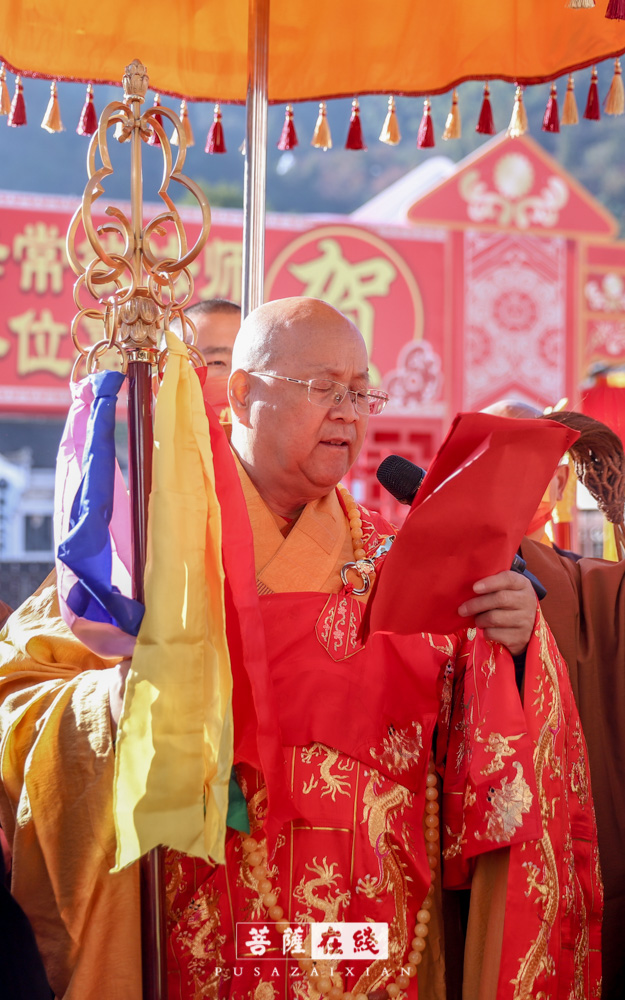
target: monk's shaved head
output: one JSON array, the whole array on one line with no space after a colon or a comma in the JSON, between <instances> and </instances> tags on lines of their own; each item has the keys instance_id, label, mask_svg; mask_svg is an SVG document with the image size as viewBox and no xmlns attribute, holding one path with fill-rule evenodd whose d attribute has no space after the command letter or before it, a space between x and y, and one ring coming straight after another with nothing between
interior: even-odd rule
<instances>
[{"instance_id":1,"label":"monk's shaved head","mask_svg":"<svg viewBox=\"0 0 625 1000\"><path fill-rule=\"evenodd\" d=\"M493 415L519 419L530 419L542 416L542 411L535 407L522 401L508 400L500 400L485 408L482 412Z\"/></svg>"},{"instance_id":2,"label":"monk's shaved head","mask_svg":"<svg viewBox=\"0 0 625 1000\"><path fill-rule=\"evenodd\" d=\"M326 335L329 329L341 330L343 337L362 340L361 334L350 320L327 303L314 298L292 297L269 302L255 309L244 321L235 341L232 364L233 371L239 368L247 371L260 370L282 370L286 362L297 364L300 357L310 346L310 339Z\"/></svg>"},{"instance_id":3,"label":"monk's shaved head","mask_svg":"<svg viewBox=\"0 0 625 1000\"><path fill-rule=\"evenodd\" d=\"M232 446L263 499L277 513L290 518L310 501L326 495L342 479L356 459L363 442L369 416L356 406L356 395L369 391L368 357L365 342L357 328L345 315L319 299L309 298L288 298L264 304L246 318L234 344L233 369L228 388L232 414ZM310 380L322 383L309 390Z\"/></svg>"}]
</instances>

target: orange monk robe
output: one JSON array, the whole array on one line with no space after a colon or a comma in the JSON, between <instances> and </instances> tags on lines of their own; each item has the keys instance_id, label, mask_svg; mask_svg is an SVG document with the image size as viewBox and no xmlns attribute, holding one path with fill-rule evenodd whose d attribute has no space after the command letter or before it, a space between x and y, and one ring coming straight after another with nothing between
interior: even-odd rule
<instances>
[{"instance_id":1,"label":"orange monk robe","mask_svg":"<svg viewBox=\"0 0 625 1000\"><path fill-rule=\"evenodd\" d=\"M108 873L115 860L115 835L112 811L114 752L109 712L108 662L87 651L60 618L53 573L36 593L10 617L0 639L0 708L1 754L0 821L13 850L12 892L30 919L54 994L67 1000L82 1000L97 995L104 1000L130 1000L141 995L138 867L134 866L114 875Z\"/></svg>"}]
</instances>

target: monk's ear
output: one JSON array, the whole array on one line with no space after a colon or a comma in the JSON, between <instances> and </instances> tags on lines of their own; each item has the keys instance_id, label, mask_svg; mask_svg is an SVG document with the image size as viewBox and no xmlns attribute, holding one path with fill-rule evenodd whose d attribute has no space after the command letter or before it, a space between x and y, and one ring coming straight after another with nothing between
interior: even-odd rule
<instances>
[{"instance_id":1,"label":"monk's ear","mask_svg":"<svg viewBox=\"0 0 625 1000\"><path fill-rule=\"evenodd\" d=\"M235 414L240 418L249 413L250 399L250 376L244 369L237 369L231 374L228 385L228 394L230 405Z\"/></svg>"},{"instance_id":2,"label":"monk's ear","mask_svg":"<svg viewBox=\"0 0 625 1000\"><path fill-rule=\"evenodd\" d=\"M569 476L569 465L560 465L558 468L554 477L556 484L556 498L558 501L562 500Z\"/></svg>"}]
</instances>

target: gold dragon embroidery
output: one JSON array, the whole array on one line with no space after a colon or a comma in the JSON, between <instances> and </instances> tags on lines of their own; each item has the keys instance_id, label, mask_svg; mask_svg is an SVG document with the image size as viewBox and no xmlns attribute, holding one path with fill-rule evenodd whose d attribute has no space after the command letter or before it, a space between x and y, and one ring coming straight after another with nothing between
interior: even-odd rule
<instances>
[{"instance_id":1,"label":"gold dragon embroidery","mask_svg":"<svg viewBox=\"0 0 625 1000\"><path fill-rule=\"evenodd\" d=\"M318 743L314 743L301 750L301 759L303 763L312 763L314 757L320 756L324 757L319 766L319 774L324 783L324 787L320 794L322 798L329 795L334 803L337 794L350 796L351 781L348 777L343 778L332 773L331 768L337 761L339 757L339 751ZM319 780L312 774L308 785L304 782L303 793L308 794L314 789L318 787ZM339 761L338 766L339 770L350 771L354 768L354 761Z\"/></svg>"},{"instance_id":2,"label":"gold dragon embroidery","mask_svg":"<svg viewBox=\"0 0 625 1000\"><path fill-rule=\"evenodd\" d=\"M522 734L515 736L505 737L499 733L491 732L486 741L481 735L480 727L476 727L474 737L477 742L485 745L485 751L495 754L493 758L488 764L480 773L486 775L497 772L504 767L504 757L513 756L516 751L509 744L520 739Z\"/></svg>"},{"instance_id":3,"label":"gold dragon embroidery","mask_svg":"<svg viewBox=\"0 0 625 1000\"><path fill-rule=\"evenodd\" d=\"M557 766L553 745L553 735L562 723L562 708L556 668L549 651L547 629L541 614L538 626L538 635L540 643L540 657L543 667L542 678L536 692L535 706L542 714L546 698L545 686L549 687L551 699L539 740L534 751L534 765L539 803L543 825L543 833L538 847L542 860L542 881L538 880L539 868L532 862L524 864L528 875L528 893L535 890L542 905L541 926L527 953L521 960L517 977L510 982L514 986L513 1000L523 1000L534 995L534 986L536 979L541 972L547 973L554 971L554 962L548 951L550 936L557 914L560 898L560 891L557 864L547 827L550 805L548 795L543 784L543 773L546 765Z\"/></svg>"},{"instance_id":4,"label":"gold dragon embroidery","mask_svg":"<svg viewBox=\"0 0 625 1000\"><path fill-rule=\"evenodd\" d=\"M388 729L388 736L383 738L380 751L374 747L370 748L371 756L376 760L388 771L400 773L409 769L412 764L417 764L423 748L422 737L422 725L415 721L412 725L403 729L396 729L390 725Z\"/></svg>"},{"instance_id":5,"label":"gold dragon embroidery","mask_svg":"<svg viewBox=\"0 0 625 1000\"><path fill-rule=\"evenodd\" d=\"M306 909L305 913L297 912L296 921L306 923L314 916L313 911L318 910L322 915L321 923L338 921L341 906L348 903L351 897L351 891L339 892L337 888L338 877L336 872L338 867L338 863L329 864L325 856L320 863L315 857L311 863L305 866L306 870L314 875L309 880L303 875L298 886L294 888L293 895ZM315 890L326 890L323 895Z\"/></svg>"},{"instance_id":6,"label":"gold dragon embroidery","mask_svg":"<svg viewBox=\"0 0 625 1000\"><path fill-rule=\"evenodd\" d=\"M488 798L491 805L490 811L486 814L487 826L485 834L476 833L476 839L489 839L501 843L509 842L515 831L523 825L523 815L529 812L533 799L533 795L524 777L522 764L517 761L512 764L517 773L510 783L505 775L501 781L500 787L491 789Z\"/></svg>"}]
</instances>

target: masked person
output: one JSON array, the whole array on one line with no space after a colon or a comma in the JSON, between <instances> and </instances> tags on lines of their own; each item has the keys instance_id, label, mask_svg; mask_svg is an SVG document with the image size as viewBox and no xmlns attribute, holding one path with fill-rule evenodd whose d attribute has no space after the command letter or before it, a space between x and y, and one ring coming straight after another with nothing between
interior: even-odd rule
<instances>
[{"instance_id":1,"label":"masked person","mask_svg":"<svg viewBox=\"0 0 625 1000\"><path fill-rule=\"evenodd\" d=\"M392 528L359 505L338 485L358 456L369 418L384 406L385 396L370 387L365 341L347 318L319 300L287 299L261 306L246 319L235 343L229 388L235 485L229 493L239 542L251 539L250 575L256 591L269 672L263 695L274 712L266 730L255 727L249 692L240 681L240 649L229 629L234 679L235 758L237 781L246 799L250 833L229 832L223 866L167 851L169 998L224 997L270 1000L278 996L318 999L416 997L419 969L432 965L420 995L434 996L440 985L440 931L435 927L439 831L453 884L469 884L476 854L506 855L501 934L474 958L476 978L492 977L499 998L513 997L512 979L520 980L523 997L547 988L556 975L561 991L598 989L597 941L600 906L590 791L567 676L526 579L508 571L475 583L476 596L459 609L476 624L453 636L373 634L363 647L357 631L367 593L359 562L377 558ZM30 899L35 875L45 889L46 919L33 919L59 997L110 996L139 997L136 869L109 875L115 845L110 802L115 728L121 715L128 664L112 667L81 650L54 616L54 595L41 592L4 648L2 755L5 786L0 812L10 816L15 855L37 862L19 884L24 905L41 918L41 901ZM505 646L513 655L526 651L526 676L541 685L540 699L523 711L516 688L513 665ZM282 797L258 765L262 742L279 738ZM430 755L436 721L439 770L444 771L442 821ZM311 957L314 926L322 925L321 958ZM388 927L388 958L371 928ZM574 765L585 794L568 787L568 777ZM68 789L62 761L70 753L73 783ZM47 739L48 754L40 761L32 747ZM40 832L39 822L51 800L56 805ZM117 963L97 980L111 954ZM67 829L75 852L67 858Z\"/></svg>"}]
</instances>

